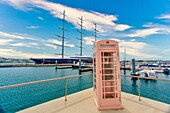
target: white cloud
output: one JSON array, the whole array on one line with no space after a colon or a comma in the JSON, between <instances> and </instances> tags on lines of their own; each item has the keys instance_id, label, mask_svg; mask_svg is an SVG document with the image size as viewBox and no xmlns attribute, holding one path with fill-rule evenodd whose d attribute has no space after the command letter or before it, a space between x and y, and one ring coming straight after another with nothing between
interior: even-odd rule
<instances>
[{"instance_id":1,"label":"white cloud","mask_svg":"<svg viewBox=\"0 0 170 113\"><path fill-rule=\"evenodd\" d=\"M168 47L169 48L162 49L160 50L162 55L165 56L163 55L168 56L169 59L170 48Z\"/></svg>"},{"instance_id":2,"label":"white cloud","mask_svg":"<svg viewBox=\"0 0 170 113\"><path fill-rule=\"evenodd\" d=\"M18 43L8 44L15 47L26 47L40 49L45 49L41 47L36 43L35 43L29 42L31 43Z\"/></svg>"},{"instance_id":3,"label":"white cloud","mask_svg":"<svg viewBox=\"0 0 170 113\"><path fill-rule=\"evenodd\" d=\"M159 34L159 30L161 29L157 28L148 28L146 29L136 30L134 33L130 34L129 34L126 36L133 37L144 37L155 34Z\"/></svg>"},{"instance_id":4,"label":"white cloud","mask_svg":"<svg viewBox=\"0 0 170 113\"><path fill-rule=\"evenodd\" d=\"M145 53L140 51L136 49L128 48L126 48L126 53L133 56L135 58L143 58L141 59L148 58L160 58L160 56L152 54ZM120 52L124 53L122 52L124 52L124 48L120 48Z\"/></svg>"},{"instance_id":5,"label":"white cloud","mask_svg":"<svg viewBox=\"0 0 170 113\"><path fill-rule=\"evenodd\" d=\"M143 25L141 26L148 28L163 28L167 26L164 25L155 23L149 22L147 23L146 23Z\"/></svg>"},{"instance_id":6,"label":"white cloud","mask_svg":"<svg viewBox=\"0 0 170 113\"><path fill-rule=\"evenodd\" d=\"M133 42L137 40L135 39L131 39L132 40L129 40Z\"/></svg>"},{"instance_id":7,"label":"white cloud","mask_svg":"<svg viewBox=\"0 0 170 113\"><path fill-rule=\"evenodd\" d=\"M93 45L95 40L94 37L84 37L83 40L84 38L84 43L87 45Z\"/></svg>"},{"instance_id":8,"label":"white cloud","mask_svg":"<svg viewBox=\"0 0 170 113\"><path fill-rule=\"evenodd\" d=\"M146 28L142 29L136 30L131 31L134 32L126 35L124 36L133 37L145 37L150 35L159 34L169 34L170 32L170 26L168 26L160 24L150 22L145 24L142 26Z\"/></svg>"},{"instance_id":9,"label":"white cloud","mask_svg":"<svg viewBox=\"0 0 170 113\"><path fill-rule=\"evenodd\" d=\"M115 25L114 29L118 31L123 31L127 29L131 28L131 26L123 24L118 24L116 25Z\"/></svg>"},{"instance_id":10,"label":"white cloud","mask_svg":"<svg viewBox=\"0 0 170 113\"><path fill-rule=\"evenodd\" d=\"M44 49L41 44L40 44L33 42L29 42L28 45L30 47L38 49ZM39 43L41 41L40 39Z\"/></svg>"},{"instance_id":11,"label":"white cloud","mask_svg":"<svg viewBox=\"0 0 170 113\"><path fill-rule=\"evenodd\" d=\"M12 49L10 49L0 48L0 52L10 52L14 50Z\"/></svg>"},{"instance_id":12,"label":"white cloud","mask_svg":"<svg viewBox=\"0 0 170 113\"><path fill-rule=\"evenodd\" d=\"M15 44L11 44L11 46L20 47L32 47L30 45L23 43L13 43Z\"/></svg>"},{"instance_id":13,"label":"white cloud","mask_svg":"<svg viewBox=\"0 0 170 113\"><path fill-rule=\"evenodd\" d=\"M114 40L120 43L119 44L119 45L122 49L122 47L125 48L123 47L136 49L141 49L145 47L150 46L146 43L142 42L136 42L135 40L131 41L120 40L120 39L115 38L111 38L109 39Z\"/></svg>"},{"instance_id":14,"label":"white cloud","mask_svg":"<svg viewBox=\"0 0 170 113\"><path fill-rule=\"evenodd\" d=\"M47 41L53 44L63 45L62 44L62 42L55 39L48 39Z\"/></svg>"},{"instance_id":15,"label":"white cloud","mask_svg":"<svg viewBox=\"0 0 170 113\"><path fill-rule=\"evenodd\" d=\"M0 39L0 45L6 45L13 41L12 39Z\"/></svg>"},{"instance_id":16,"label":"white cloud","mask_svg":"<svg viewBox=\"0 0 170 113\"><path fill-rule=\"evenodd\" d=\"M116 41L120 43L121 42L125 40L121 40L116 38L110 38L110 40L112 40Z\"/></svg>"},{"instance_id":17,"label":"white cloud","mask_svg":"<svg viewBox=\"0 0 170 113\"><path fill-rule=\"evenodd\" d=\"M38 43L33 43L31 42L27 44L34 46L38 46Z\"/></svg>"},{"instance_id":18,"label":"white cloud","mask_svg":"<svg viewBox=\"0 0 170 113\"><path fill-rule=\"evenodd\" d=\"M52 58L61 57L60 55L56 56L58 55L45 54L41 53L42 54L38 54L26 53L21 51L17 51L13 49L11 49L1 48L0 50L1 56L7 57L11 57L24 58Z\"/></svg>"},{"instance_id":19,"label":"white cloud","mask_svg":"<svg viewBox=\"0 0 170 113\"><path fill-rule=\"evenodd\" d=\"M118 42L119 42L119 44L120 52L123 53L124 51L125 46L126 48L126 54L136 57L145 58L158 58L159 56L152 54L145 53L144 49L145 50L146 50L151 46L146 43L142 42L136 42L135 40L131 41L119 40L121 39L114 38L110 38L110 40L114 40ZM93 42L91 42L95 39L92 37L84 37L85 42L84 43L88 45L93 45Z\"/></svg>"},{"instance_id":20,"label":"white cloud","mask_svg":"<svg viewBox=\"0 0 170 113\"><path fill-rule=\"evenodd\" d=\"M60 46L62 45L62 42L55 39L48 39L47 42L54 44L56 44ZM70 47L75 47L75 45L73 44L64 43L65 46Z\"/></svg>"},{"instance_id":21,"label":"white cloud","mask_svg":"<svg viewBox=\"0 0 170 113\"><path fill-rule=\"evenodd\" d=\"M84 29L88 30L92 30L92 27L94 27L93 23L95 22L99 25L98 30L102 32L106 32L105 28L107 27L105 26L112 26L113 31L114 30L114 26L116 30L118 30L122 31L127 29L131 27L130 26L122 24L115 26L116 25L113 21L114 21L118 20L117 16L113 15L103 14L98 12L92 11L88 11L90 12L80 9L73 8L56 3L51 2L44 0L28 0L30 1L22 0L1 0L1 1L6 3L18 9L25 10L30 10L30 7L36 7L49 11L54 17L62 19L62 14L61 16L60 12L66 11L66 16L67 14L66 20L71 23L77 27L79 27L77 24L77 23L79 20L78 18L82 16L83 16L83 20L85 20L83 23L83 24L86 28Z\"/></svg>"},{"instance_id":22,"label":"white cloud","mask_svg":"<svg viewBox=\"0 0 170 113\"><path fill-rule=\"evenodd\" d=\"M130 42L132 41L128 42L124 41L120 43L121 48L122 47L125 47L135 49L142 49L149 46L149 45L143 42L134 42L136 41Z\"/></svg>"},{"instance_id":23,"label":"white cloud","mask_svg":"<svg viewBox=\"0 0 170 113\"><path fill-rule=\"evenodd\" d=\"M120 52L124 53L122 52L124 52L124 47L126 47L126 53L130 55L135 57L142 58L142 59L145 58L157 58L161 57L152 53L146 53L145 50L149 50L150 45L146 44L148 43L140 42L132 41L128 42L124 41L125 42L121 42L120 45Z\"/></svg>"},{"instance_id":24,"label":"white cloud","mask_svg":"<svg viewBox=\"0 0 170 113\"><path fill-rule=\"evenodd\" d=\"M33 56L31 58L61 58L61 55L57 55L47 54L31 54ZM26 54L27 58L30 58L29 56L30 54L24 53L23 56Z\"/></svg>"},{"instance_id":25,"label":"white cloud","mask_svg":"<svg viewBox=\"0 0 170 113\"><path fill-rule=\"evenodd\" d=\"M19 34L16 34L8 33L0 31L0 37L3 37L15 39L22 39L22 40L26 39L31 40L35 40L37 39L33 38L23 35Z\"/></svg>"},{"instance_id":26,"label":"white cloud","mask_svg":"<svg viewBox=\"0 0 170 113\"><path fill-rule=\"evenodd\" d=\"M36 17L39 19L44 21L44 18L40 17Z\"/></svg>"},{"instance_id":27,"label":"white cloud","mask_svg":"<svg viewBox=\"0 0 170 113\"><path fill-rule=\"evenodd\" d=\"M138 42L134 40L133 41L131 40L132 41L127 41L114 38L111 38L111 39L119 42L119 46L121 54L122 53L124 53L124 49L126 46L126 54L133 56L136 58L136 57L144 59L142 58L158 58L161 56L156 55L152 53L152 54L144 52L146 51L144 50L149 50L150 45L146 43L142 42Z\"/></svg>"},{"instance_id":28,"label":"white cloud","mask_svg":"<svg viewBox=\"0 0 170 113\"><path fill-rule=\"evenodd\" d=\"M144 23L143 27L152 28L158 28L159 30L159 34L166 34L170 33L170 26L166 25L159 24L150 22L145 24Z\"/></svg>"},{"instance_id":29,"label":"white cloud","mask_svg":"<svg viewBox=\"0 0 170 113\"><path fill-rule=\"evenodd\" d=\"M88 45L93 45L95 40L94 37L84 37L83 39L85 44ZM116 38L110 38L110 40L114 40L118 42L121 42L125 40L121 40ZM99 38L99 40L100 40L100 39Z\"/></svg>"},{"instance_id":30,"label":"white cloud","mask_svg":"<svg viewBox=\"0 0 170 113\"><path fill-rule=\"evenodd\" d=\"M45 44L45 46L50 47L56 49L57 49L57 46L52 44Z\"/></svg>"},{"instance_id":31,"label":"white cloud","mask_svg":"<svg viewBox=\"0 0 170 113\"><path fill-rule=\"evenodd\" d=\"M170 14L164 14L162 15L155 18L162 19L170 19Z\"/></svg>"},{"instance_id":32,"label":"white cloud","mask_svg":"<svg viewBox=\"0 0 170 113\"><path fill-rule=\"evenodd\" d=\"M70 47L75 47L75 45L73 44L69 44L65 43L65 46Z\"/></svg>"},{"instance_id":33,"label":"white cloud","mask_svg":"<svg viewBox=\"0 0 170 113\"><path fill-rule=\"evenodd\" d=\"M0 37L11 38L11 39L7 39L0 39L0 45L8 45L18 47L30 47L39 49L43 49L44 46L42 48L42 45L49 46L47 47L51 47L55 49L57 48L56 45L53 44L55 44L62 45L61 41L59 41L54 39L50 39L46 40L39 38L33 38L26 35L28 34L15 33L11 33L1 32L0 30ZM12 44L8 42L14 41L12 39L30 40L33 40L30 42L26 43L22 43L20 42L18 43L14 43ZM65 46L72 47L74 47L74 44L71 44L65 43ZM34 41L36 42L33 42Z\"/></svg>"},{"instance_id":34,"label":"white cloud","mask_svg":"<svg viewBox=\"0 0 170 113\"><path fill-rule=\"evenodd\" d=\"M25 28L32 29L36 29L41 27L37 26L34 26L30 25L32 26L28 26Z\"/></svg>"},{"instance_id":35,"label":"white cloud","mask_svg":"<svg viewBox=\"0 0 170 113\"><path fill-rule=\"evenodd\" d=\"M40 49L47 49L47 47L52 47L50 48L56 49L57 47L58 46L54 45L54 43L60 45L62 44L61 41L60 41L53 39L46 40L39 38L33 38L29 37L25 34L15 33L10 33L0 32L0 36L7 38L12 38L10 39L0 39L0 45L6 45L10 47L12 46L17 48L16 49L24 47L26 47ZM7 50L6 52L4 51L5 52L1 53L1 55L8 56L12 55L13 58L13 54L7 54L10 49L3 49L3 50ZM46 55L44 54L42 52L42 56L39 54L40 55L35 54L34 56L38 56L42 57L44 56L43 55L45 56L43 57L47 56L52 56L48 54ZM65 43L65 46L72 47L74 47L74 44ZM31 41L22 42L19 40L18 42L18 39L24 40L31 39ZM24 54L17 53L23 56L16 55L19 57L24 57L25 54L27 56L29 54L26 54L22 53ZM17 42L15 43L9 43L13 41L13 42ZM2 52L2 48L1 50ZM17 40L14 40L15 39Z\"/></svg>"},{"instance_id":36,"label":"white cloud","mask_svg":"<svg viewBox=\"0 0 170 113\"><path fill-rule=\"evenodd\" d=\"M0 31L0 36L4 37L13 38L20 39L24 39L24 37L11 34L3 32Z\"/></svg>"}]
</instances>

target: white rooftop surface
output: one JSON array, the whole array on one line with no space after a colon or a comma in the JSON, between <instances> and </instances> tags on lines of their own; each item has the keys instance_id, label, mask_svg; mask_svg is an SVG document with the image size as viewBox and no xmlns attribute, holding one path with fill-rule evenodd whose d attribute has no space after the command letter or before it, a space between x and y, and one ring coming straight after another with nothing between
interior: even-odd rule
<instances>
[{"instance_id":1,"label":"white rooftop surface","mask_svg":"<svg viewBox=\"0 0 170 113\"><path fill-rule=\"evenodd\" d=\"M17 112L20 113L170 113L170 105L164 103L141 97L141 101L138 100L138 96L122 92L122 104L124 107L124 109L114 110L103 110L99 111L96 107L93 97L92 88L76 93L72 94L67 96L67 102L65 102L64 97L59 98L42 104Z\"/></svg>"}]
</instances>

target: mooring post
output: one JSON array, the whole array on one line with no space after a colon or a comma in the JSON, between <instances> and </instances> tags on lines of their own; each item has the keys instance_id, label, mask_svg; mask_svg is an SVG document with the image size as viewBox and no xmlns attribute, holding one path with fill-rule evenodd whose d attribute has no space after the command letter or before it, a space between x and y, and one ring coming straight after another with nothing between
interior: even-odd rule
<instances>
[{"instance_id":1,"label":"mooring post","mask_svg":"<svg viewBox=\"0 0 170 113\"><path fill-rule=\"evenodd\" d=\"M67 79L64 79L64 87L65 85L64 89L65 99L66 102L67 100Z\"/></svg>"},{"instance_id":2,"label":"mooring post","mask_svg":"<svg viewBox=\"0 0 170 113\"><path fill-rule=\"evenodd\" d=\"M124 49L124 75L126 75L126 46Z\"/></svg>"},{"instance_id":3,"label":"mooring post","mask_svg":"<svg viewBox=\"0 0 170 113\"><path fill-rule=\"evenodd\" d=\"M136 70L135 59L133 57L132 62L132 74L135 75L136 74Z\"/></svg>"},{"instance_id":4,"label":"mooring post","mask_svg":"<svg viewBox=\"0 0 170 113\"><path fill-rule=\"evenodd\" d=\"M81 74L81 59L79 59L79 74Z\"/></svg>"},{"instance_id":5,"label":"mooring post","mask_svg":"<svg viewBox=\"0 0 170 113\"><path fill-rule=\"evenodd\" d=\"M138 89L139 101L141 101L140 94L140 80L138 76Z\"/></svg>"}]
</instances>

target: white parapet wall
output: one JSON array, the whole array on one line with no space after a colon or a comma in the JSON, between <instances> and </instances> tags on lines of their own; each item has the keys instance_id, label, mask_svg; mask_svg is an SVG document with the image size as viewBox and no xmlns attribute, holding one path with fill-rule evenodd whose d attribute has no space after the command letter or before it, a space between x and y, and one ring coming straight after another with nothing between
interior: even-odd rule
<instances>
[{"instance_id":1,"label":"white parapet wall","mask_svg":"<svg viewBox=\"0 0 170 113\"><path fill-rule=\"evenodd\" d=\"M17 112L20 113L170 113L170 105L165 103L160 102L142 97L141 96L141 101L138 100L138 96L122 92L122 103L124 107L124 109L116 110L105 110L101 111L97 110L96 105L93 99L92 88L72 94L67 96L67 100L65 103L65 98L63 97L47 102L30 108Z\"/></svg>"}]
</instances>

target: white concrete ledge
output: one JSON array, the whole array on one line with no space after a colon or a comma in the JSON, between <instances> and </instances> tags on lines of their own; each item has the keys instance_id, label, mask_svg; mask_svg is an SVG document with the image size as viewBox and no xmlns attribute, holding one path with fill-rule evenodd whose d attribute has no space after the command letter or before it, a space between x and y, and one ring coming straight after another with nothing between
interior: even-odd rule
<instances>
[{"instance_id":1,"label":"white concrete ledge","mask_svg":"<svg viewBox=\"0 0 170 113\"><path fill-rule=\"evenodd\" d=\"M67 97L67 102L64 101L64 97L59 98L42 104L17 112L20 113L170 113L170 105L160 102L145 98L142 97L141 100L143 101L138 101L138 96L122 92L122 97L123 97L122 101L124 108L125 109L115 110L105 110L101 111L97 110L95 103L92 96L92 90L91 88L77 93L72 94Z\"/></svg>"}]
</instances>

